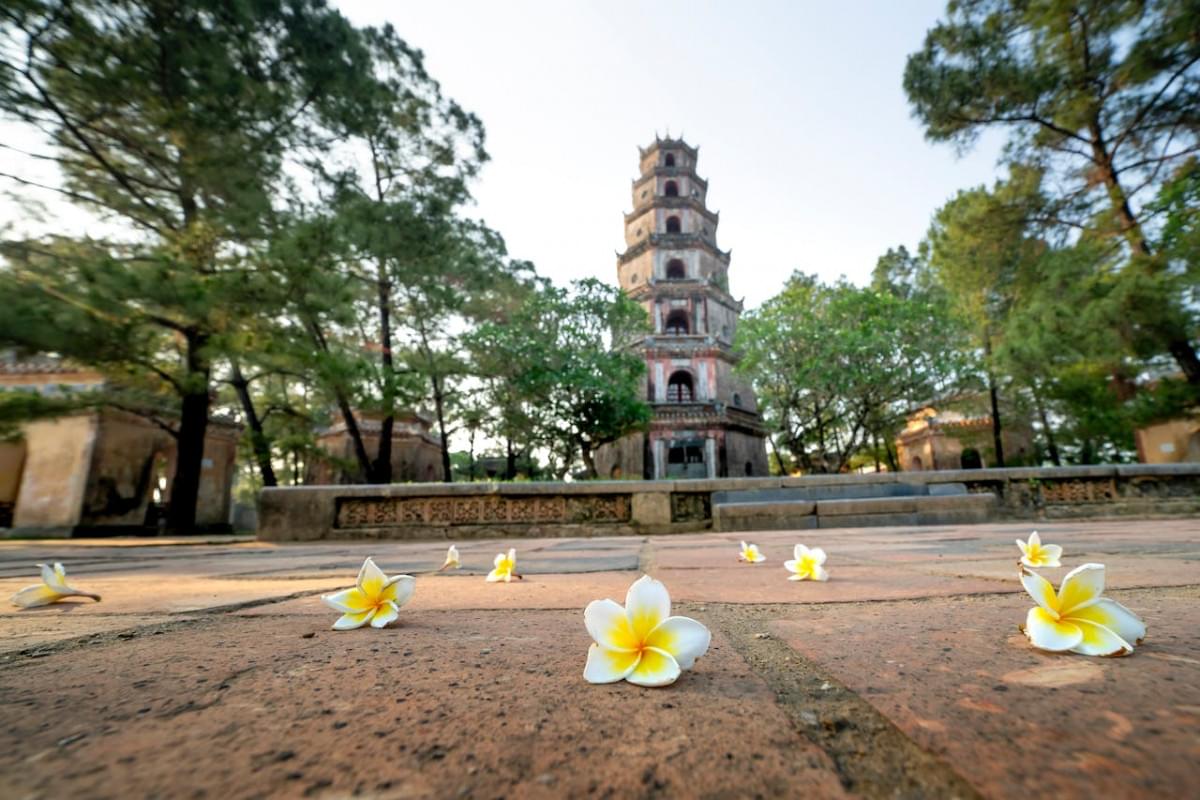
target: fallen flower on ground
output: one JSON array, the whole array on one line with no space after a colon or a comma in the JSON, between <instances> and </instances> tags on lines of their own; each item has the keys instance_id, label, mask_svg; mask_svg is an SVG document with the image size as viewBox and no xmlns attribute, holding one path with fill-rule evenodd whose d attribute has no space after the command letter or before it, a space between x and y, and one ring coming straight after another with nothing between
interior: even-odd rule
<instances>
[{"instance_id":1,"label":"fallen flower on ground","mask_svg":"<svg viewBox=\"0 0 1200 800\"><path fill-rule=\"evenodd\" d=\"M65 598L74 596L87 597L97 602L101 600L100 595L71 587L66 582L65 569L61 563L55 562L53 566L41 563L37 564L41 571L42 583L29 586L18 591L11 598L11 603L24 608L38 607L56 603Z\"/></svg>"},{"instance_id":2,"label":"fallen flower on ground","mask_svg":"<svg viewBox=\"0 0 1200 800\"><path fill-rule=\"evenodd\" d=\"M502 581L508 583L514 578L521 579L521 575L515 573L516 563L516 559L515 548L510 548L507 553L501 553L497 555L494 561L494 569L490 572L486 578L486 582L497 582Z\"/></svg>"},{"instance_id":3,"label":"fallen flower on ground","mask_svg":"<svg viewBox=\"0 0 1200 800\"><path fill-rule=\"evenodd\" d=\"M750 563L760 563L766 560L765 555L762 554L757 545L753 544L748 544L742 540L738 560Z\"/></svg>"},{"instance_id":4,"label":"fallen flower on ground","mask_svg":"<svg viewBox=\"0 0 1200 800\"><path fill-rule=\"evenodd\" d=\"M349 630L361 627L369 623L373 628L382 628L397 619L399 609L412 597L416 580L410 575L399 575L388 578L369 556L364 562L358 575L355 587L334 594L321 596L322 601L332 609L342 612L342 616L331 626L335 630Z\"/></svg>"},{"instance_id":5,"label":"fallen flower on ground","mask_svg":"<svg viewBox=\"0 0 1200 800\"><path fill-rule=\"evenodd\" d=\"M671 604L668 591L662 583L644 575L629 588L624 608L611 599L591 601L584 611L585 625L594 642L589 649L583 676L589 683L602 684L624 680L640 686L657 687L672 684L685 669L690 669L709 647L712 635L703 624L690 618L670 615Z\"/></svg>"},{"instance_id":6,"label":"fallen flower on ground","mask_svg":"<svg viewBox=\"0 0 1200 800\"><path fill-rule=\"evenodd\" d=\"M826 553L820 548L814 548L810 549L801 544L797 544L794 549L794 559L785 562L784 567L792 573L787 580L797 581L804 580L827 581L829 576L823 565L826 560Z\"/></svg>"},{"instance_id":7,"label":"fallen flower on ground","mask_svg":"<svg viewBox=\"0 0 1200 800\"><path fill-rule=\"evenodd\" d=\"M445 562L441 567L440 570L444 570L450 568L457 569L461 568L461 564L459 552L455 545L451 545L448 549Z\"/></svg>"},{"instance_id":8,"label":"fallen flower on ground","mask_svg":"<svg viewBox=\"0 0 1200 800\"><path fill-rule=\"evenodd\" d=\"M1103 656L1122 656L1132 653L1134 645L1141 642L1146 633L1146 626L1133 612L1116 602L1102 596L1105 584L1105 566L1089 562L1065 575L1057 594L1048 580L1025 568L1021 567L1021 582L1038 605L1028 612L1023 630L1035 647L1054 652L1069 651L1086 655Z\"/></svg>"},{"instance_id":9,"label":"fallen flower on ground","mask_svg":"<svg viewBox=\"0 0 1200 800\"><path fill-rule=\"evenodd\" d=\"M1016 543L1022 553L1020 563L1025 566L1034 568L1043 567L1057 568L1061 566L1060 560L1063 550L1062 546L1051 544L1042 545L1038 531L1033 531L1030 535L1027 542L1017 539Z\"/></svg>"}]
</instances>

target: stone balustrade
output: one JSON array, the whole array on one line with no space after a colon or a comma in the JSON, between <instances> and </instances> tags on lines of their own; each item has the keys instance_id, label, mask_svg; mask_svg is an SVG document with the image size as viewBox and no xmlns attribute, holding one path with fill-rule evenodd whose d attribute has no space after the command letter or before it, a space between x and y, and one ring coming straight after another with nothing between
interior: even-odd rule
<instances>
[{"instance_id":1,"label":"stone balustrade","mask_svg":"<svg viewBox=\"0 0 1200 800\"><path fill-rule=\"evenodd\" d=\"M993 494L992 520L1029 520L1126 515L1145 516L1188 516L1200 512L1200 464L1112 465L1051 468L1019 468L789 477L647 481L607 481L560 483L480 483L278 487L262 491L259 508L259 539L270 541L362 539L481 538L501 536L542 536L650 534L700 531L712 528L713 492L800 487L859 487L892 483L965 484L968 492Z\"/></svg>"}]
</instances>

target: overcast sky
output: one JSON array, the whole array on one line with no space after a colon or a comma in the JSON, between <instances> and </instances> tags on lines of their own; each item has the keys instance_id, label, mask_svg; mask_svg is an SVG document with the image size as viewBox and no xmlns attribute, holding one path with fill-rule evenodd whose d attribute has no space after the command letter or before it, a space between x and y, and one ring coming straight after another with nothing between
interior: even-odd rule
<instances>
[{"instance_id":1,"label":"overcast sky","mask_svg":"<svg viewBox=\"0 0 1200 800\"><path fill-rule=\"evenodd\" d=\"M391 21L405 38L425 51L429 70L447 93L483 119L491 158L475 186L476 214L504 234L512 255L534 261L540 272L561 281L591 276L616 282L615 251L623 249L623 213L631 209L630 182L637 172L638 147L669 131L700 147L699 173L709 181L709 206L721 212L718 244L733 251L730 288L751 307L772 296L795 269L866 282L878 256L897 243L914 247L928 226L931 213L960 188L993 181L999 142L988 139L962 158L950 146L929 144L911 115L901 85L905 60L944 11L944 0L845 2L521 1L496 2L339 0L341 9L359 24Z\"/></svg>"},{"instance_id":2,"label":"overcast sky","mask_svg":"<svg viewBox=\"0 0 1200 800\"><path fill-rule=\"evenodd\" d=\"M960 188L993 181L999 142L988 138L962 157L950 146L928 144L911 116L901 85L904 62L943 11L943 0L855 2L747 2L495 0L334 0L358 24L392 23L405 38L426 52L427 67L449 95L483 119L491 158L473 188L477 203L468 211L504 234L512 256L533 261L541 273L561 282L591 276L616 283L615 252L623 248L623 213L631 208L630 183L637 173L638 148L669 132L700 148L699 173L709 181L709 206L721 212L718 245L733 252L730 289L753 307L774 294L795 269L866 282L878 256L895 244L917 245L934 210ZM85 215L69 212L53 214L48 226L79 233L87 226ZM26 214L27 189L16 201L0 198L0 216L8 221ZM6 124L3 137L30 150L42 149ZM44 166L26 164L14 171L51 181Z\"/></svg>"}]
</instances>

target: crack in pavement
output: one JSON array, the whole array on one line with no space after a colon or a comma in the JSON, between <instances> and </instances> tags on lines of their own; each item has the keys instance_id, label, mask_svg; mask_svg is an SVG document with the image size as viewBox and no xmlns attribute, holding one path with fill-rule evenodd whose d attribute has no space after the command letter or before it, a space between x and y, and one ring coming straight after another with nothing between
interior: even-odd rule
<instances>
[{"instance_id":1,"label":"crack in pavement","mask_svg":"<svg viewBox=\"0 0 1200 800\"><path fill-rule=\"evenodd\" d=\"M823 750L833 762L844 787L857 796L868 798L981 798L980 793L949 765L922 748L866 700L837 681L836 677L766 632L766 624L775 618L778 607L708 603L695 607L714 622L753 671L775 692L777 704L787 714L800 734Z\"/></svg>"}]
</instances>

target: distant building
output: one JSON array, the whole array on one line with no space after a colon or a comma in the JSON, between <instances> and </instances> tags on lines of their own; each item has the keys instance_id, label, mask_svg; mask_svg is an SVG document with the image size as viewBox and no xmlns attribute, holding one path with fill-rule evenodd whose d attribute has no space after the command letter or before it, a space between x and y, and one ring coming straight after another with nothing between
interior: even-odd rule
<instances>
[{"instance_id":1,"label":"distant building","mask_svg":"<svg viewBox=\"0 0 1200 800\"><path fill-rule=\"evenodd\" d=\"M166 430L141 416L107 408L22 424L20 440L0 443L0 528L23 534L70 536L79 534L155 531L169 501L175 468L176 441ZM211 419L205 439L196 523L200 529L227 530L230 516L230 493L241 426ZM100 389L106 379L98 372L45 357L21 360L0 354L0 390L24 390L49 395Z\"/></svg>"},{"instance_id":2,"label":"distant building","mask_svg":"<svg viewBox=\"0 0 1200 800\"><path fill-rule=\"evenodd\" d=\"M904 471L967 469L997 466L991 415L968 416L969 412L926 406L909 416L906 426L896 437L895 444L899 466ZM1035 464L1037 460L1031 427L1021 419L1007 420L1002 413L1001 443L1004 451L1005 466Z\"/></svg>"},{"instance_id":3,"label":"distant building","mask_svg":"<svg viewBox=\"0 0 1200 800\"><path fill-rule=\"evenodd\" d=\"M1200 462L1200 417L1181 417L1152 424L1135 430L1135 440L1139 462L1153 464L1188 462Z\"/></svg>"},{"instance_id":4,"label":"distant building","mask_svg":"<svg viewBox=\"0 0 1200 800\"><path fill-rule=\"evenodd\" d=\"M680 139L657 139L640 153L640 176L632 182L633 210L625 216L626 251L618 256L619 287L648 310L654 332L635 345L647 362L646 397L654 412L649 432L632 435L598 450L595 463L602 477L659 479L767 475L767 462L763 426L751 386L732 371L738 357L731 347L742 303L730 295L728 277L730 253L717 248L716 235L719 216L706 207L707 183L696 174L697 150Z\"/></svg>"},{"instance_id":5,"label":"distant building","mask_svg":"<svg viewBox=\"0 0 1200 800\"><path fill-rule=\"evenodd\" d=\"M441 459L441 437L431 431L432 419L411 411L399 411L395 414L392 435L392 482L437 482L443 480L444 472ZM353 441L340 415L332 426L317 432L316 445L327 457L311 459L305 478L305 484L349 484L357 481L358 470ZM359 412L354 413L364 446L371 458L375 458L379 449L382 415Z\"/></svg>"}]
</instances>

